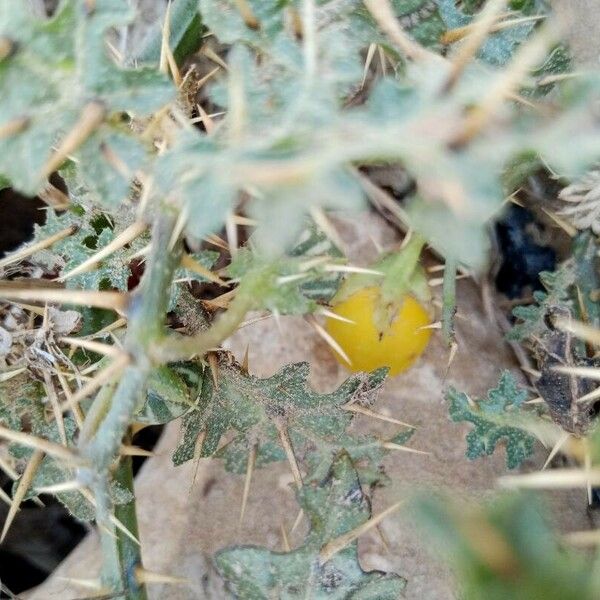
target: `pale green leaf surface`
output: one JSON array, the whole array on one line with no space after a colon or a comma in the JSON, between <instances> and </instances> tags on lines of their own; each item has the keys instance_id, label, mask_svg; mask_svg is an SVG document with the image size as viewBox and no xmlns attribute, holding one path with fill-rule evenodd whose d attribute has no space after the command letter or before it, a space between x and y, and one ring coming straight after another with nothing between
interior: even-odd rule
<instances>
[{"instance_id":1,"label":"pale green leaf surface","mask_svg":"<svg viewBox=\"0 0 600 600\"><path fill-rule=\"evenodd\" d=\"M239 251L228 268L229 275L235 279L241 279L247 274L257 269L266 268L271 272L270 283L259 289L255 308L268 310L277 314L306 314L313 313L319 305L327 303L337 291L341 280L340 273L324 270L329 265L337 265L342 254L324 235L309 227L303 232L297 244L285 255L276 260L245 248Z\"/></svg>"},{"instance_id":2,"label":"pale green leaf surface","mask_svg":"<svg viewBox=\"0 0 600 600\"><path fill-rule=\"evenodd\" d=\"M181 416L194 407L202 389L204 374L203 367L192 361L184 363L177 363L168 366L164 365L155 369L148 379L146 400L135 415L135 420L147 424L164 424Z\"/></svg>"},{"instance_id":3,"label":"pale green leaf surface","mask_svg":"<svg viewBox=\"0 0 600 600\"><path fill-rule=\"evenodd\" d=\"M572 260L567 260L554 272L540 272L540 279L546 291L537 290L533 292L534 304L518 306L513 309L513 314L518 321L508 333L506 337L510 340L522 342L534 336L540 336L548 330L545 318L551 308L557 306L572 306L569 296L571 287L576 279L576 263Z\"/></svg>"},{"instance_id":4,"label":"pale green leaf surface","mask_svg":"<svg viewBox=\"0 0 600 600\"><path fill-rule=\"evenodd\" d=\"M173 95L173 88L165 77L153 70L144 69L126 70L118 67L108 55L105 38L108 29L125 23L133 16L129 6L119 0L97 0L92 11L87 12L77 0L64 0L52 19L42 20L31 15L26 3L3 0L0 4L0 35L15 43L15 51L0 63L0 86L3 91L0 119L1 124L25 117L29 120L23 130L0 141L0 173L8 178L13 186L25 193L34 195L42 183L42 168L51 154L52 146L77 122L86 104L93 100L102 102L109 114L125 112L144 116L169 101ZM139 165L139 152L131 153L131 143L124 153L123 142L114 139L108 122L88 142L80 152L91 180L103 193L102 200L114 204L123 198L123 184L114 189L106 183L113 177L118 184L120 177L109 164L102 167L102 158L88 162L90 157L101 155L100 146L116 153L132 171Z\"/></svg>"},{"instance_id":5,"label":"pale green leaf surface","mask_svg":"<svg viewBox=\"0 0 600 600\"><path fill-rule=\"evenodd\" d=\"M191 270L183 268L176 269L171 287L171 292L168 311L174 311L180 299L183 287L194 281L203 282L209 281L205 277ZM213 268L219 257L219 253L214 251L205 250L190 255L192 259L210 271Z\"/></svg>"},{"instance_id":6,"label":"pale green leaf surface","mask_svg":"<svg viewBox=\"0 0 600 600\"><path fill-rule=\"evenodd\" d=\"M118 231L113 230L104 216L97 210L91 210L75 205L61 214L51 209L46 210L46 223L41 226L35 226L33 243L47 239L54 234L71 226L77 227L73 234L57 242L51 247L38 252L29 260L60 276L74 269L107 245L123 230L130 224L126 214L116 224ZM124 291L128 290L128 280L131 274L131 257L147 243L149 237L145 234L135 239L126 247L118 249L86 272L70 277L66 281L66 287L97 290L107 286Z\"/></svg>"}]
</instances>

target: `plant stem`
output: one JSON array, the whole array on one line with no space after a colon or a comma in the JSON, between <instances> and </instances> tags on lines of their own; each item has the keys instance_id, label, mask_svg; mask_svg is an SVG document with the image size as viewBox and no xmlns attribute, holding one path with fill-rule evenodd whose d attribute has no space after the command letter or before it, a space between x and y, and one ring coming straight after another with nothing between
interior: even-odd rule
<instances>
[{"instance_id":1,"label":"plant stem","mask_svg":"<svg viewBox=\"0 0 600 600\"><path fill-rule=\"evenodd\" d=\"M154 360L161 363L188 359L194 355L202 356L210 349L215 347L235 331L253 305L255 300L254 295L243 289L241 283L239 292L231 303L229 307L214 323L209 329L203 330L192 336L170 336L151 349L151 355Z\"/></svg>"},{"instance_id":2,"label":"plant stem","mask_svg":"<svg viewBox=\"0 0 600 600\"><path fill-rule=\"evenodd\" d=\"M147 600L147 593L144 585L139 583L136 578L136 570L141 564L140 546L113 523L110 518L111 500L107 480L103 477L94 488L96 502L97 520L100 531L102 555L103 555L102 584L113 591L123 590L123 597L127 600ZM139 534L134 493L132 463L131 457L126 456L121 458L117 467L113 474L113 480L132 494L132 499L128 503L116 505L112 509L117 520L124 525L135 538L139 540Z\"/></svg>"},{"instance_id":3,"label":"plant stem","mask_svg":"<svg viewBox=\"0 0 600 600\"><path fill-rule=\"evenodd\" d=\"M82 483L91 487L95 495L98 525L101 533L103 560L102 578L105 585L115 592L124 594L125 600L145 600L145 589L136 582L135 568L141 565L141 549L110 521L111 511L132 534L138 534L134 500L126 505L113 507L109 491L110 470L152 370L156 364L187 358L194 354L202 356L207 350L219 344L233 332L253 305L265 278L260 271L241 283L236 296L228 310L208 329L190 337L178 336L165 336L164 319L167 311L173 275L180 262L181 244L171 250L170 244L176 217L162 214L154 225L151 250L143 280L128 305L128 330L123 346L131 358L131 363L124 372L113 393L112 386L106 386L100 391L92 408L85 419L79 444L81 453L94 466L80 471ZM113 477L133 493L133 484L130 461L122 459Z\"/></svg>"},{"instance_id":4,"label":"plant stem","mask_svg":"<svg viewBox=\"0 0 600 600\"><path fill-rule=\"evenodd\" d=\"M129 304L128 310L129 324L123 348L132 356L132 363L125 371L112 397L112 401L103 419L93 425L90 432L84 421L84 430L88 433L81 446L81 453L90 459L96 471L101 473L107 471L118 451L124 434L128 426L153 365L148 358L151 346L164 335L164 318L167 310L173 274L179 263L181 246L169 251L170 240L175 220L173 216L162 215L158 218L153 231L151 251L146 269L139 289L134 294ZM94 415L90 414L86 421Z\"/></svg>"},{"instance_id":5,"label":"plant stem","mask_svg":"<svg viewBox=\"0 0 600 600\"><path fill-rule=\"evenodd\" d=\"M456 285L457 263L456 259L452 258L447 258L445 264L442 298L442 333L445 343L450 347L454 341L455 335L454 321L456 310Z\"/></svg>"},{"instance_id":6,"label":"plant stem","mask_svg":"<svg viewBox=\"0 0 600 600\"><path fill-rule=\"evenodd\" d=\"M95 501L96 521L100 536L100 542L102 557L101 584L113 592L123 592L123 598L129 599L126 590L126 572L124 566L120 563L117 545L117 536L116 529L110 518L112 503L109 485L107 477L97 477L91 486Z\"/></svg>"},{"instance_id":7,"label":"plant stem","mask_svg":"<svg viewBox=\"0 0 600 600\"><path fill-rule=\"evenodd\" d=\"M142 565L140 548L122 532L116 529L110 518L112 512L132 534L137 535L137 524L134 500L127 504L113 508L109 484L110 479L109 468L117 455L125 433L137 406L140 395L144 393L146 382L153 366L148 357L150 346L164 334L164 318L167 310L173 274L179 263L181 247L170 250L169 245L175 220L174 216L161 215L154 226L151 252L139 290L135 292L128 307L129 325L123 348L132 356L132 363L125 371L112 396L101 390L98 396L99 407L89 411L82 429L85 433L80 441L81 454L90 460L92 467L81 470L80 477L85 484L90 485L95 496L97 521L100 532L103 557L102 579L105 586L129 600L146 600L145 588L139 585L135 578L135 568ZM133 493L133 482L130 459L122 458L113 477Z\"/></svg>"},{"instance_id":8,"label":"plant stem","mask_svg":"<svg viewBox=\"0 0 600 600\"><path fill-rule=\"evenodd\" d=\"M104 419L99 424L94 436L81 449L81 453L88 458L96 472L107 473L110 466L118 452L126 429L132 417L141 395L144 391L146 382L150 372L149 362L148 365L141 365L129 368L125 371L119 384L113 396L112 401Z\"/></svg>"},{"instance_id":9,"label":"plant stem","mask_svg":"<svg viewBox=\"0 0 600 600\"><path fill-rule=\"evenodd\" d=\"M600 307L597 301L593 301L593 295L600 286L598 271L598 261L596 241L590 230L579 233L573 241L572 250L575 261L577 265L577 276L576 283L580 296L575 303L578 308L576 314L578 319L587 322L591 325L596 327L600 327Z\"/></svg>"},{"instance_id":10,"label":"plant stem","mask_svg":"<svg viewBox=\"0 0 600 600\"><path fill-rule=\"evenodd\" d=\"M97 393L92 404L86 413L84 422L79 435L79 444L81 447L84 443L88 443L94 436L100 424L105 417L111 405L116 386L115 382L104 385Z\"/></svg>"},{"instance_id":11,"label":"plant stem","mask_svg":"<svg viewBox=\"0 0 600 600\"><path fill-rule=\"evenodd\" d=\"M122 531L115 528L117 550L122 571L126 578L126 587L132 600L146 600L147 596L144 586L139 583L136 578L136 567L140 566L140 546ZM114 507L115 517L124 524L132 535L139 540L139 533L136 510L132 464L132 458L128 456L122 456L117 468L113 475L114 481L132 493L132 500L125 504L119 504Z\"/></svg>"}]
</instances>

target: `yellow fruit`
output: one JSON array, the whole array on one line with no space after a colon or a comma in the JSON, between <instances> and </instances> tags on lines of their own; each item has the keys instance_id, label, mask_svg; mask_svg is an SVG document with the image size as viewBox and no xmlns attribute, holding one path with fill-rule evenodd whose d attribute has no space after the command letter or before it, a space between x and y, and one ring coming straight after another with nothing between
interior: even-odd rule
<instances>
[{"instance_id":1,"label":"yellow fruit","mask_svg":"<svg viewBox=\"0 0 600 600\"><path fill-rule=\"evenodd\" d=\"M379 299L379 291L377 287L370 287L358 291L346 299L334 305L332 312L354 322L348 323L329 317L326 324L326 329L347 355L351 364L336 352L336 357L340 363L353 371L368 371L385 366L390 368L390 375L394 375L408 368L424 351L431 335L431 329L421 329L430 323L428 312L416 299L409 295L405 296L399 311L389 327L380 334L376 326L374 317Z\"/></svg>"}]
</instances>

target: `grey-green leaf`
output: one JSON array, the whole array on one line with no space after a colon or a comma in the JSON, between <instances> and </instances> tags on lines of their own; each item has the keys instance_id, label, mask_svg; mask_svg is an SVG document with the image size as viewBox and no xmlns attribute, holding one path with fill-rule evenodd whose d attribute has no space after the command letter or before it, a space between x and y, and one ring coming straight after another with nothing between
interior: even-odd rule
<instances>
[{"instance_id":1,"label":"grey-green leaf","mask_svg":"<svg viewBox=\"0 0 600 600\"><path fill-rule=\"evenodd\" d=\"M192 362L158 366L150 376L147 386L147 396L143 405L134 416L137 421L150 424L164 424L181 416L194 407L196 399L200 394L203 382L204 370L199 364Z\"/></svg>"},{"instance_id":2,"label":"grey-green leaf","mask_svg":"<svg viewBox=\"0 0 600 600\"><path fill-rule=\"evenodd\" d=\"M271 377L264 379L245 374L227 353L220 353L217 364L217 386L210 377L205 378L201 393L194 408L185 415L182 424L182 437L173 457L175 465L194 458L198 436L205 431L201 456L212 456L216 451L222 436L230 429L235 434L232 440L219 451L218 456L225 458L227 469L240 473L245 471L249 450L256 444L256 466L286 458L281 448L278 426L282 426L288 431L299 460L311 453L316 446L324 453L333 450L338 452L353 414L341 408L344 403L359 400L368 404L372 402L384 381L387 369L381 369L370 374L358 374L349 378L334 392L327 394L317 394L307 384L309 366L306 362L288 365ZM355 454L361 457L370 456L378 457L376 440L362 441L368 446ZM321 460L314 459L315 464L321 464Z\"/></svg>"},{"instance_id":3,"label":"grey-green leaf","mask_svg":"<svg viewBox=\"0 0 600 600\"><path fill-rule=\"evenodd\" d=\"M139 164L139 152L131 152L131 145L123 152L122 143L113 138L111 131L120 130L119 113L128 113L142 116L160 107L173 98L175 90L167 78L153 69L124 69L116 65L108 53L104 36L110 27L123 25L133 16L129 6L120 0L95 0L93 10L87 10L76 0L64 0L51 20L34 18L26 2L0 0L0 36L14 46L14 51L0 62L0 87L4 91L0 109L0 124L21 123L11 135L3 136L0 142L0 174L7 177L13 186L26 194L35 195L44 181L43 168L51 154L53 145L75 126L90 102L100 103L106 110L106 121L80 150L85 169L90 170L90 179L101 190L107 191L111 202L122 195L121 175L103 158L112 152L132 174ZM106 182L113 177L117 186L114 192Z\"/></svg>"},{"instance_id":4,"label":"grey-green leaf","mask_svg":"<svg viewBox=\"0 0 600 600\"><path fill-rule=\"evenodd\" d=\"M308 597L318 600L396 600L404 587L406 580L396 575L373 571L365 573L359 565L356 541L352 542L324 563L319 562L318 553L325 544L352 530L369 519L371 513L369 501L364 494L350 458L346 453L342 452L335 457L325 479L307 482L298 493L298 499L310 522L310 530L302 546L290 552L274 552L264 548L239 546L220 551L216 557L216 565L238 599L243 600L268 600L275 597L285 600L300 600Z\"/></svg>"},{"instance_id":5,"label":"grey-green leaf","mask_svg":"<svg viewBox=\"0 0 600 600\"><path fill-rule=\"evenodd\" d=\"M498 386L488 392L487 398L474 402L469 399L467 395L451 387L445 396L449 404L450 418L455 422L466 421L474 424L474 429L468 433L466 456L471 460L492 454L501 440L506 441L506 461L509 469L517 468L533 451L534 438L518 424L519 412L527 396L527 391L518 387L511 373L506 370L501 376Z\"/></svg>"}]
</instances>

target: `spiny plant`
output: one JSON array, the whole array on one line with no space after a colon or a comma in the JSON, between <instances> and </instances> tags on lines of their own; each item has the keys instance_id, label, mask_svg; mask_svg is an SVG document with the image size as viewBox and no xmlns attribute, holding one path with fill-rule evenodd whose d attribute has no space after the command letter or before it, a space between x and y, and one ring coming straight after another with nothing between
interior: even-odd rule
<instances>
[{"instance_id":1,"label":"spiny plant","mask_svg":"<svg viewBox=\"0 0 600 600\"><path fill-rule=\"evenodd\" d=\"M387 370L356 374L330 394L317 394L306 385L307 364L290 365L262 380L217 347L255 310L272 315L303 314L337 351L341 348L316 319L321 315L336 318L329 305L347 273L387 278L381 288L398 292L387 307L399 308L410 289L396 279L401 271L363 270L347 263L330 211L363 209L365 196L419 236L445 261L442 320L443 337L453 353L456 272L480 272L489 261L488 225L534 165L547 164L567 180L583 173L600 155L600 138L591 100L599 82L596 73L574 73L544 0L456 3L452 0L290 0L271 4L257 0L174 0L159 31L150 31L143 47L127 53L117 34L135 15L118 0L63 0L50 19L36 18L24 3L0 0L0 184L47 201L46 223L36 228L34 240L0 261L6 280L0 287L9 317L4 322L9 338L0 381L0 434L23 473L15 484L4 536L22 500L52 492L80 519L95 519L102 539L102 585L112 598L143 599L147 596L136 518L131 465L131 427L182 419L183 437L172 458L176 464L204 456L223 457L227 470L251 477L253 470L275 461L288 461L310 530L302 547L283 553L241 546L221 551L215 561L234 594L241 598L393 598L405 584L397 575L362 571L355 539L390 511L371 517L366 487L386 480L378 468L386 451L404 450L414 429L371 408ZM461 394L452 391L453 418L474 422L479 446L469 454L491 453L498 437L509 437L509 466L515 466L531 449L531 439L500 423L502 411L517 409L523 400L507 378L476 411ZM415 190L401 207L357 168L379 163L396 164L410 175ZM355 413L394 421L402 428L390 439L356 435L349 427ZM49 182L55 172L67 183L68 195ZM77 312L53 309L52 303L81 307Z\"/></svg>"},{"instance_id":2,"label":"spiny plant","mask_svg":"<svg viewBox=\"0 0 600 600\"><path fill-rule=\"evenodd\" d=\"M500 496L483 508L458 506L446 498L434 497L420 497L414 512L427 533L448 562L453 565L460 578L462 597L470 600L484 597L494 599L508 598L521 599L543 598L560 599L566 598L591 599L597 597L599 590L597 576L582 555L564 547L564 543L550 528L541 505L530 495Z\"/></svg>"}]
</instances>

